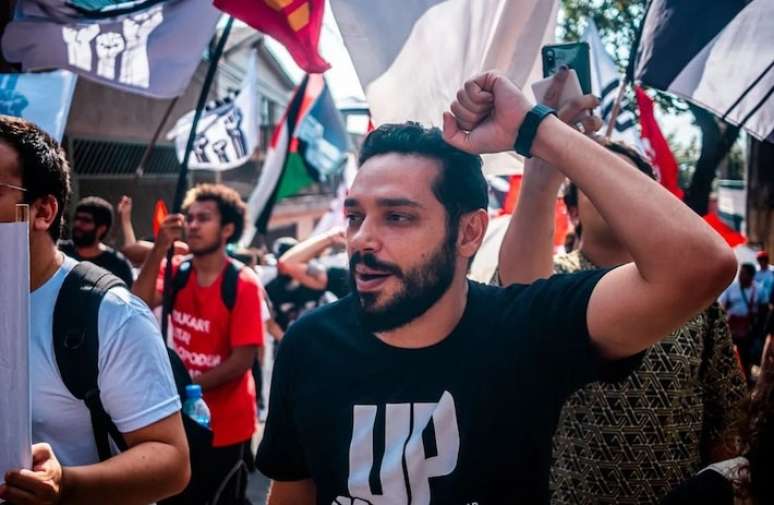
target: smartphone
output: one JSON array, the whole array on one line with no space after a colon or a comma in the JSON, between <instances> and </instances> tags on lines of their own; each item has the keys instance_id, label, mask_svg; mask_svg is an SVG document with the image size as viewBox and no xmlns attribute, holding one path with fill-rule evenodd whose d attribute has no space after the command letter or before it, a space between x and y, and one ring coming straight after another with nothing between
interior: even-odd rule
<instances>
[{"instance_id":1,"label":"smartphone","mask_svg":"<svg viewBox=\"0 0 774 505\"><path fill-rule=\"evenodd\" d=\"M589 44L585 42L574 42L576 43L556 44L543 46L541 51L543 68L543 76L548 77L556 73L562 65L566 65L570 68L576 71L580 85L584 95L592 93L591 82L590 59L590 51Z\"/></svg>"}]
</instances>

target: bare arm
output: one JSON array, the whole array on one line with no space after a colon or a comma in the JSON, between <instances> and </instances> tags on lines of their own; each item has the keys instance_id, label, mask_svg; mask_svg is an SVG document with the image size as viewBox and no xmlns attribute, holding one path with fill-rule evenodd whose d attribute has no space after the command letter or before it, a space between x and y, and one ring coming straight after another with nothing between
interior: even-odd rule
<instances>
[{"instance_id":1,"label":"bare arm","mask_svg":"<svg viewBox=\"0 0 774 505\"><path fill-rule=\"evenodd\" d=\"M162 262L166 256L168 248L178 239L182 236L183 224L183 216L179 214L170 214L165 219L161 226L158 237L146 259L132 287L132 292L146 303L149 307L154 308L162 304L162 296L156 291L156 283Z\"/></svg>"},{"instance_id":2,"label":"bare arm","mask_svg":"<svg viewBox=\"0 0 774 505\"><path fill-rule=\"evenodd\" d=\"M230 356L218 366L194 378L193 382L200 385L204 391L210 390L234 380L240 377L247 371L251 369L256 358L258 346L240 346L234 348Z\"/></svg>"},{"instance_id":3,"label":"bare arm","mask_svg":"<svg viewBox=\"0 0 774 505\"><path fill-rule=\"evenodd\" d=\"M267 501L267 505L314 505L316 502L316 489L312 480L303 480L301 481L290 481L284 482L276 481L272 481Z\"/></svg>"},{"instance_id":4,"label":"bare arm","mask_svg":"<svg viewBox=\"0 0 774 505\"><path fill-rule=\"evenodd\" d=\"M630 356L648 347L678 327L709 304L731 282L736 270L736 259L727 244L699 216L659 185L618 157L555 118L549 116L541 123L532 147L532 153L558 169L582 190L633 257L634 263L622 266L606 274L595 287L590 299L587 314L588 330L601 355L611 359ZM510 150L524 117L532 106L516 86L498 73L486 73L465 84L461 101L455 101L451 109L454 115L447 113L444 118L444 135L449 143L469 152L497 152Z\"/></svg>"},{"instance_id":5,"label":"bare arm","mask_svg":"<svg viewBox=\"0 0 774 505\"><path fill-rule=\"evenodd\" d=\"M278 268L280 272L290 276L308 288L320 290L324 290L327 285L327 272L323 269L310 268L310 262L331 246L340 242L343 238L343 232L339 229L334 229L329 232L297 244L280 257L278 261Z\"/></svg>"},{"instance_id":6,"label":"bare arm","mask_svg":"<svg viewBox=\"0 0 774 505\"><path fill-rule=\"evenodd\" d=\"M147 427L124 435L128 450L106 461L94 465L61 468L48 444L38 444L32 448L36 461L33 470L22 470L8 474L7 483L0 492L0 496L15 503L78 505L109 503L117 505L145 505L178 493L184 489L190 478L188 447L179 412Z\"/></svg>"},{"instance_id":7,"label":"bare arm","mask_svg":"<svg viewBox=\"0 0 774 505\"><path fill-rule=\"evenodd\" d=\"M514 283L529 284L538 279L550 277L553 273L553 247L555 202L560 188L565 178L563 174L540 159L533 157L525 161L523 178L517 206L504 236L499 255L498 266L501 285L506 286ZM570 101L558 111L558 117L563 121L570 124L582 122L587 133L595 131L601 126L601 119L585 113L598 105L597 99L590 94ZM562 71L556 75L544 98L546 105L556 108L567 77L567 71Z\"/></svg>"}]
</instances>

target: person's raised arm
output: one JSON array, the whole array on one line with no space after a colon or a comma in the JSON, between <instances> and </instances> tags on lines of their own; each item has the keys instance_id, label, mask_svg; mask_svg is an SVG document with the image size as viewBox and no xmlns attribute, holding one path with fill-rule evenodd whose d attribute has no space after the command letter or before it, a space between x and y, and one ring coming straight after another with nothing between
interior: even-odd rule
<instances>
[{"instance_id":1,"label":"person's raised arm","mask_svg":"<svg viewBox=\"0 0 774 505\"><path fill-rule=\"evenodd\" d=\"M330 231L296 244L278 259L278 270L282 273L288 275L307 287L313 289L324 290L327 285L327 273L325 269L315 267L310 263L328 248L344 242L344 233L342 229L336 228Z\"/></svg>"},{"instance_id":2,"label":"person's raised arm","mask_svg":"<svg viewBox=\"0 0 774 505\"><path fill-rule=\"evenodd\" d=\"M736 258L723 239L689 208L658 184L612 153L550 115L539 124L530 152L555 167L575 183L590 200L632 256L635 262L608 272L595 287L588 304L587 327L593 342L602 356L613 359L632 355L648 347L709 305L732 280L736 269ZM511 150L521 126L532 105L515 85L499 73L487 72L467 82L448 113L444 113L444 136L451 145L469 152L488 153Z\"/></svg>"},{"instance_id":3,"label":"person's raised arm","mask_svg":"<svg viewBox=\"0 0 774 505\"><path fill-rule=\"evenodd\" d=\"M161 304L162 296L157 291L157 280L162 262L166 256L167 251L174 241L182 237L184 217L180 214L167 215L161 225L157 239L153 246L142 267L139 274L132 287L132 292L146 303L149 307L154 308Z\"/></svg>"},{"instance_id":4,"label":"person's raised arm","mask_svg":"<svg viewBox=\"0 0 774 505\"><path fill-rule=\"evenodd\" d=\"M538 279L550 277L553 273L553 247L555 202L560 188L565 178L563 174L538 158L525 159L522 182L517 207L511 219L501 244L498 261L499 280L501 285L506 286L514 283L529 284ZM602 123L598 117L586 113L598 105L597 99L591 94L568 101L558 112L558 118L569 124L582 123L586 134L598 130ZM556 109L568 74L567 70L561 70L554 78L544 98L544 104Z\"/></svg>"}]
</instances>

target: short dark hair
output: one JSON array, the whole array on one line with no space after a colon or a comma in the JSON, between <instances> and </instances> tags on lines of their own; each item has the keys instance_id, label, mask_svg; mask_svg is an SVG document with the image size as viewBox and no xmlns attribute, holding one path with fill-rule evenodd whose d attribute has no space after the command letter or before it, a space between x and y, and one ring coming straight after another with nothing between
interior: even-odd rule
<instances>
[{"instance_id":1,"label":"short dark hair","mask_svg":"<svg viewBox=\"0 0 774 505\"><path fill-rule=\"evenodd\" d=\"M604 147L617 154L624 156L633 162L638 169L653 180L658 180L656 172L650 162L641 154L633 148L623 143L609 140L600 137L595 139L599 143ZM564 202L567 207L578 207L578 187L573 183L569 181L565 187L563 197Z\"/></svg>"},{"instance_id":2,"label":"short dark hair","mask_svg":"<svg viewBox=\"0 0 774 505\"><path fill-rule=\"evenodd\" d=\"M31 203L38 199L51 195L58 201L58 211L54 221L48 231L55 243L61 235L63 224L63 216L70 194L70 168L64 151L58 143L33 123L20 118L0 115L0 141L10 146L18 154L20 175L25 189L24 202Z\"/></svg>"},{"instance_id":3,"label":"short dark hair","mask_svg":"<svg viewBox=\"0 0 774 505\"><path fill-rule=\"evenodd\" d=\"M455 238L460 218L463 214L488 207L488 193L487 184L482 172L482 160L480 156L467 153L446 143L439 128L426 128L414 121L401 124L385 124L371 132L365 140L359 155L360 167L371 157L394 153L406 155L414 155L439 161L441 168L432 185L432 192L447 211L447 227Z\"/></svg>"},{"instance_id":4,"label":"short dark hair","mask_svg":"<svg viewBox=\"0 0 774 505\"><path fill-rule=\"evenodd\" d=\"M234 224L234 232L228 239L228 243L235 243L240 239L245 228L246 206L239 194L233 189L221 184L212 184L206 183L195 186L187 192L183 203L183 211L187 212L191 204L195 202L214 201L217 205L221 218L221 225Z\"/></svg>"},{"instance_id":5,"label":"short dark hair","mask_svg":"<svg viewBox=\"0 0 774 505\"><path fill-rule=\"evenodd\" d=\"M747 274L751 277L755 276L757 270L754 264L752 263L743 263L740 268L740 273L743 272Z\"/></svg>"},{"instance_id":6,"label":"short dark hair","mask_svg":"<svg viewBox=\"0 0 774 505\"><path fill-rule=\"evenodd\" d=\"M106 230L102 236L97 237L98 240L103 240L101 239L109 233L113 220L113 206L108 202L102 198L94 196L90 196L81 200L77 205L75 211L76 213L83 212L90 214L94 220L95 226L106 226Z\"/></svg>"}]
</instances>

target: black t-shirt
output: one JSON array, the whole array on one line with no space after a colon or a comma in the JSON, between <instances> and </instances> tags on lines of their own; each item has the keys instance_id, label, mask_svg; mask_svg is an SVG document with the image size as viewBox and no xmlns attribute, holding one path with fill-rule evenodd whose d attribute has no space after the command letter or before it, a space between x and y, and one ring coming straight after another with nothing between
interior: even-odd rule
<instances>
[{"instance_id":1,"label":"black t-shirt","mask_svg":"<svg viewBox=\"0 0 774 505\"><path fill-rule=\"evenodd\" d=\"M59 249L69 256L79 261L88 261L110 272L120 278L126 284L128 288L132 287L133 281L132 266L123 254L107 246L102 253L95 257L91 258L83 258L79 256L76 248L72 241L59 241Z\"/></svg>"},{"instance_id":2,"label":"black t-shirt","mask_svg":"<svg viewBox=\"0 0 774 505\"><path fill-rule=\"evenodd\" d=\"M338 267L326 267L327 280L326 291L333 293L338 298L342 298L349 294L351 290L350 272L349 269Z\"/></svg>"},{"instance_id":3,"label":"black t-shirt","mask_svg":"<svg viewBox=\"0 0 774 505\"><path fill-rule=\"evenodd\" d=\"M422 349L407 349L390 346L363 329L355 312L357 301L351 296L307 314L291 326L282 343L274 366L268 422L257 456L257 467L271 479L283 481L312 478L317 486L317 504L464 505L547 503L551 440L563 402L574 390L595 379L619 380L638 364L640 356L617 362L602 362L592 348L586 324L587 301L603 270L556 276L527 286L493 287L471 282L465 312L456 329L443 341Z\"/></svg>"},{"instance_id":4,"label":"black t-shirt","mask_svg":"<svg viewBox=\"0 0 774 505\"><path fill-rule=\"evenodd\" d=\"M304 312L317 306L324 291L307 288L289 276L280 274L269 282L264 288L275 311L275 319L278 325L284 330Z\"/></svg>"}]
</instances>

